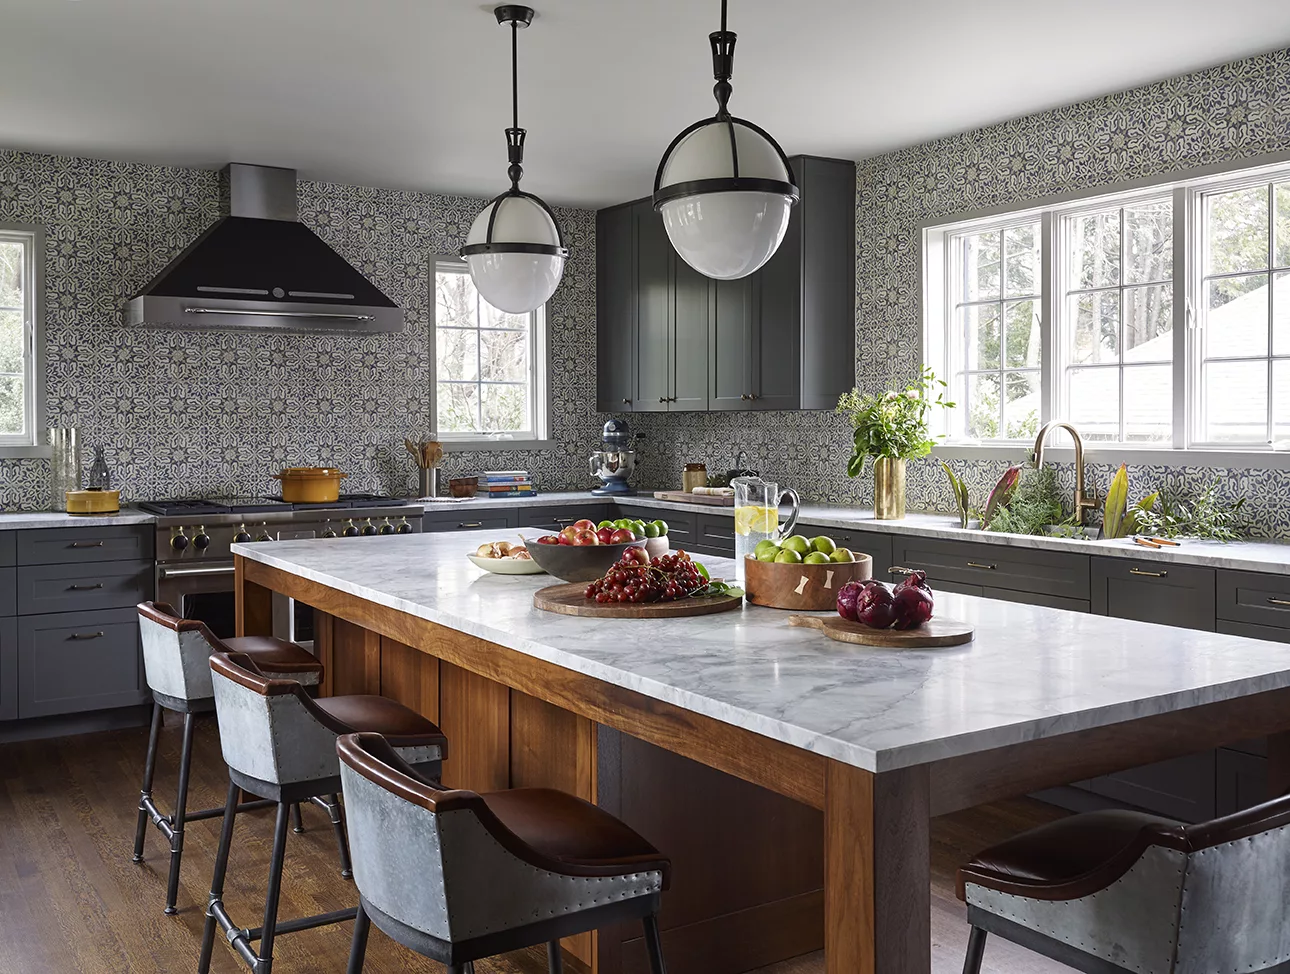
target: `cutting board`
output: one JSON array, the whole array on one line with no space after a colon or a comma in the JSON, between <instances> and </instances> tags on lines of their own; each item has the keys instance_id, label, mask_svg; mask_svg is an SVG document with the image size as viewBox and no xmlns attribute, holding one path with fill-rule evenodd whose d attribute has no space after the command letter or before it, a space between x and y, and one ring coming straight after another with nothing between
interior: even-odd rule
<instances>
[{"instance_id":1,"label":"cutting board","mask_svg":"<svg viewBox=\"0 0 1290 974\"><path fill-rule=\"evenodd\" d=\"M638 619L654 619L706 615L739 609L744 602L741 596L721 596L702 598L690 598L669 602L647 603L617 603L601 604L585 598L586 583L570 583L546 587L534 593L535 608L566 615L584 617Z\"/></svg>"},{"instance_id":2,"label":"cutting board","mask_svg":"<svg viewBox=\"0 0 1290 974\"><path fill-rule=\"evenodd\" d=\"M902 649L944 647L965 644L973 639L974 631L969 624L935 617L922 626L912 630L876 629L835 616L831 617L792 615L787 618L790 625L821 630L830 638L842 642L884 648Z\"/></svg>"},{"instance_id":3,"label":"cutting board","mask_svg":"<svg viewBox=\"0 0 1290 974\"><path fill-rule=\"evenodd\" d=\"M719 495L697 494L680 491L656 491L653 496L657 499L674 502L698 504L712 506L735 507L734 495Z\"/></svg>"}]
</instances>

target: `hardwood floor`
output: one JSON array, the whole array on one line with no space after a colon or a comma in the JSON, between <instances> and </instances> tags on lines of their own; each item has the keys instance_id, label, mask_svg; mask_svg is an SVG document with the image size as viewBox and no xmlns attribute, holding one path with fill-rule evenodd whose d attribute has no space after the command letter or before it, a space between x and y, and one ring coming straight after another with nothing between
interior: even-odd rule
<instances>
[{"instance_id":1,"label":"hardwood floor","mask_svg":"<svg viewBox=\"0 0 1290 974\"><path fill-rule=\"evenodd\" d=\"M143 866L132 864L130 856L147 729L0 746L0 974L107 974L194 971L219 820L192 823L188 828L177 916L162 915L168 854L159 832L149 829ZM1036 801L1018 800L961 812L933 821L932 957L935 974L958 974L968 931L952 888L956 864L980 848L1064 813ZM280 917L284 918L342 908L355 902L353 885L340 877L332 829L319 808L304 810L307 833L289 839ZM258 925L272 832L271 811L240 815L226 890L226 904L237 923ZM275 971L319 974L344 971L352 925L347 923L279 937L275 949ZM198 720L189 809L221 805L226 785L212 717ZM374 929L367 954L366 974L415 971L438 972L443 968L394 944ZM993 974L1061 974L1070 970L995 939L987 947L985 970ZM178 760L179 722L172 717L163 732L155 793L165 810L171 808ZM546 971L544 951L532 950L477 963L477 974L538 974ZM757 974L819 974L824 966L818 953L765 968ZM232 974L246 970L226 947L217 943L212 970Z\"/></svg>"}]
</instances>

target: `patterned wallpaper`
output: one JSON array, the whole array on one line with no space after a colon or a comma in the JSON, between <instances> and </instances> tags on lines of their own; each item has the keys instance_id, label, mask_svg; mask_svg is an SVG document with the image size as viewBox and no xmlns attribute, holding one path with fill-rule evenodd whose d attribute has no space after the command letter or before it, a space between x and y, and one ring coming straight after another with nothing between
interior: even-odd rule
<instances>
[{"instance_id":1,"label":"patterned wallpaper","mask_svg":"<svg viewBox=\"0 0 1290 974\"><path fill-rule=\"evenodd\" d=\"M866 391L905 385L918 371L921 327L917 278L920 222L993 207L1024 204L1050 196L1290 149L1290 51L1283 50L860 161L857 178L857 381ZM817 500L864 504L872 495L871 476L848 480L844 470L851 435L845 419L824 413L722 413L693 418L682 414L649 414L633 420L647 435L643 482L678 483L684 462L705 460L710 469L725 469L737 446L750 452L751 466ZM1132 496L1159 488L1192 490L1221 476L1225 498L1247 497L1248 535L1290 539L1290 471L1161 466L1130 466ZM953 502L938 462L927 460L912 464L908 475L912 507L952 511ZM983 498L1007 464L984 461L955 461L974 498ZM1092 457L1088 477L1102 494L1114 468ZM1070 488L1074 476L1068 465L1058 476Z\"/></svg>"},{"instance_id":2,"label":"patterned wallpaper","mask_svg":"<svg viewBox=\"0 0 1290 974\"><path fill-rule=\"evenodd\" d=\"M277 484L268 476L285 465L326 464L350 472L345 489L408 493L415 487L414 467L402 447L403 436L419 437L428 430L428 259L458 249L483 200L302 181L299 190L300 218L405 309L407 325L399 335L333 336L150 329L122 325L124 302L219 215L216 172L0 151L0 221L38 224L46 230L47 424L80 428L87 472L94 445L103 445L116 483L128 498L270 493ZM451 454L444 466L451 470L532 468L545 488L582 486L586 452L601 421L594 416L594 374L585 370L585 356L594 362L594 213L564 209L559 213L571 251L563 282L550 304L552 433L560 448L539 453ZM0 503L7 509L48 506L49 462L42 460L0 460Z\"/></svg>"}]
</instances>

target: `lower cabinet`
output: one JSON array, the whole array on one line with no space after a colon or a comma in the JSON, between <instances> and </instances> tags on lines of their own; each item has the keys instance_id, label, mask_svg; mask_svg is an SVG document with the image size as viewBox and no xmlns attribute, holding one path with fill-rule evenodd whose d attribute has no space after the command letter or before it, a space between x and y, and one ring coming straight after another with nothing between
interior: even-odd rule
<instances>
[{"instance_id":1,"label":"lower cabinet","mask_svg":"<svg viewBox=\"0 0 1290 974\"><path fill-rule=\"evenodd\" d=\"M696 552L733 558L735 554L735 538L733 514L698 513L696 517L696 536L693 542Z\"/></svg>"},{"instance_id":2,"label":"lower cabinet","mask_svg":"<svg viewBox=\"0 0 1290 974\"><path fill-rule=\"evenodd\" d=\"M1078 787L1105 797L1187 822L1203 822L1216 816L1217 752L1209 751L1133 769L1079 783Z\"/></svg>"},{"instance_id":3,"label":"lower cabinet","mask_svg":"<svg viewBox=\"0 0 1290 974\"><path fill-rule=\"evenodd\" d=\"M1208 568L1122 558L1097 557L1092 560L1092 606L1095 613L1112 617L1207 631L1215 631L1215 570Z\"/></svg>"},{"instance_id":4,"label":"lower cabinet","mask_svg":"<svg viewBox=\"0 0 1290 974\"><path fill-rule=\"evenodd\" d=\"M18 650L16 620L12 618L2 618L0 622L0 721L17 719L18 714Z\"/></svg>"},{"instance_id":5,"label":"lower cabinet","mask_svg":"<svg viewBox=\"0 0 1290 974\"><path fill-rule=\"evenodd\" d=\"M892 560L892 541L890 535L835 527L807 522L798 522L795 532L810 537L823 535L831 538L837 546L848 548L854 553L868 554L873 560L872 570L874 579L886 579Z\"/></svg>"},{"instance_id":6,"label":"lower cabinet","mask_svg":"<svg viewBox=\"0 0 1290 974\"><path fill-rule=\"evenodd\" d=\"M456 514L444 514L426 515L423 519L422 527L424 532L447 532L463 530L492 529L504 529L518 526L518 512L513 508L493 511L466 511Z\"/></svg>"},{"instance_id":7,"label":"lower cabinet","mask_svg":"<svg viewBox=\"0 0 1290 974\"><path fill-rule=\"evenodd\" d=\"M137 609L122 608L104 611L63 613L20 617L17 622L17 717L28 718L129 706L144 702L147 697L140 649Z\"/></svg>"}]
</instances>

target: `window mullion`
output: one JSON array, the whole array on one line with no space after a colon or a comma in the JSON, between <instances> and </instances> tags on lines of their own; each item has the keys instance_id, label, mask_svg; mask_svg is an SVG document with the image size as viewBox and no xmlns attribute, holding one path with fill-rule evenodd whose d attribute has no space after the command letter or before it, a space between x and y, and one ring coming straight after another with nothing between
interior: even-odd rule
<instances>
[{"instance_id":1,"label":"window mullion","mask_svg":"<svg viewBox=\"0 0 1290 974\"><path fill-rule=\"evenodd\" d=\"M1058 276L1055 265L1056 256L1060 251L1056 239L1059 223L1051 211L1045 211L1041 217L1040 311L1041 315L1040 408L1040 427L1059 415L1060 400L1055 382L1059 367L1059 312L1057 300Z\"/></svg>"},{"instance_id":2,"label":"window mullion","mask_svg":"<svg viewBox=\"0 0 1290 974\"><path fill-rule=\"evenodd\" d=\"M1181 186L1174 189L1171 200L1173 232L1173 290L1172 311L1173 343L1172 448L1185 449L1190 443L1190 420L1192 409L1193 384L1190 379L1193 364L1191 358L1194 347L1190 328L1192 307L1191 302L1193 235L1197 229L1191 215L1188 190Z\"/></svg>"},{"instance_id":3,"label":"window mullion","mask_svg":"<svg viewBox=\"0 0 1290 974\"><path fill-rule=\"evenodd\" d=\"M1266 374L1266 421L1265 442L1270 445L1274 442L1274 397L1272 356L1275 348L1274 339L1274 278L1273 269L1275 262L1275 232L1276 220L1274 183L1269 182L1267 186L1268 228L1268 253L1266 281L1268 303L1267 314L1267 343L1268 354Z\"/></svg>"}]
</instances>

